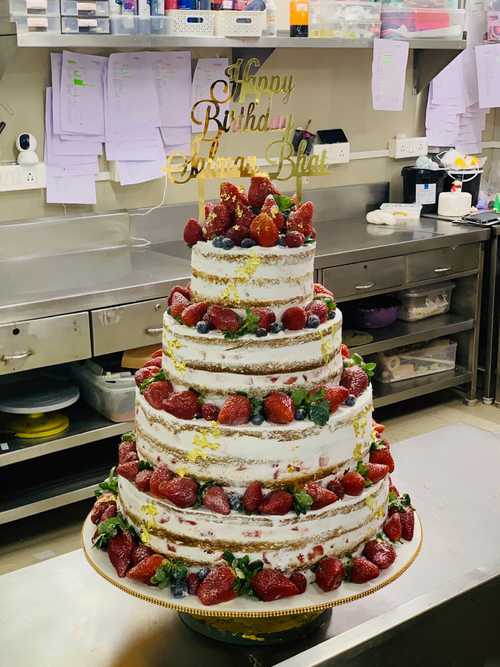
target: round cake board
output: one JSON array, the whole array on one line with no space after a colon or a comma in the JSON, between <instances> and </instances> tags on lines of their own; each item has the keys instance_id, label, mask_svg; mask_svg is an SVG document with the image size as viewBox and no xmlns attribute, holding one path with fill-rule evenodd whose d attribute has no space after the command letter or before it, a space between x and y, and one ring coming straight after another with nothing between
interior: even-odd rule
<instances>
[{"instance_id":1,"label":"round cake board","mask_svg":"<svg viewBox=\"0 0 500 667\"><path fill-rule=\"evenodd\" d=\"M396 544L397 558L392 567L382 571L376 579L361 585L345 581L336 591L324 592L314 584L310 584L304 594L270 602L264 602L243 597L218 605L206 606L194 595L179 599L172 596L169 589L162 590L134 580L118 576L106 552L93 547L92 540L96 528L88 515L82 530L82 543L85 556L92 567L111 584L125 592L138 598L160 606L177 610L183 622L190 628L206 636L230 643L245 644L272 644L302 637L328 622L333 607L349 603L372 594L396 580L411 566L420 552L423 539L422 526L419 517L415 514L415 529L413 541Z\"/></svg>"}]
</instances>

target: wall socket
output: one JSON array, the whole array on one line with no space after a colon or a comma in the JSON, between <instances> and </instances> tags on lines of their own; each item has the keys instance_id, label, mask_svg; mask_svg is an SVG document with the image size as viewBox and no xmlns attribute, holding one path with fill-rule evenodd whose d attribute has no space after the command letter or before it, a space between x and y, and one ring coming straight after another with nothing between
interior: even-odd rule
<instances>
[{"instance_id":1,"label":"wall socket","mask_svg":"<svg viewBox=\"0 0 500 667\"><path fill-rule=\"evenodd\" d=\"M40 189L46 187L46 173L45 164L41 162L34 165L19 165L16 163L0 163L0 192L15 191L31 189Z\"/></svg>"},{"instance_id":2,"label":"wall socket","mask_svg":"<svg viewBox=\"0 0 500 667\"><path fill-rule=\"evenodd\" d=\"M396 159L416 157L427 155L428 151L428 143L426 137L416 137L412 138L404 136L392 138L389 143L389 156Z\"/></svg>"},{"instance_id":3,"label":"wall socket","mask_svg":"<svg viewBox=\"0 0 500 667\"><path fill-rule=\"evenodd\" d=\"M328 164L337 164L348 163L350 158L350 142L338 142L340 143L324 144L315 144L313 148L314 155L315 154L321 155L323 151L327 151L327 160Z\"/></svg>"}]
</instances>

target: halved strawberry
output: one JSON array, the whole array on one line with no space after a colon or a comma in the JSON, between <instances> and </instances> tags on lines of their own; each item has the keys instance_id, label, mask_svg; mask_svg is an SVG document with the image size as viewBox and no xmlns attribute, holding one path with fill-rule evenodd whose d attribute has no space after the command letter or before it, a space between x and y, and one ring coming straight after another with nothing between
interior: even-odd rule
<instances>
[{"instance_id":1,"label":"halved strawberry","mask_svg":"<svg viewBox=\"0 0 500 667\"><path fill-rule=\"evenodd\" d=\"M168 398L173 391L173 387L170 381L166 380L159 380L152 383L145 388L143 396L145 400L155 409L162 409L164 400Z\"/></svg>"},{"instance_id":2,"label":"halved strawberry","mask_svg":"<svg viewBox=\"0 0 500 667\"><path fill-rule=\"evenodd\" d=\"M256 512L262 502L263 498L262 484L258 480L250 483L245 492L243 496L242 503L244 508L246 512L251 513Z\"/></svg>"},{"instance_id":3,"label":"halved strawberry","mask_svg":"<svg viewBox=\"0 0 500 667\"><path fill-rule=\"evenodd\" d=\"M127 573L127 577L148 583L154 575L156 571L165 561L165 557L159 554L153 554L143 559L137 564L130 569Z\"/></svg>"},{"instance_id":4,"label":"halved strawberry","mask_svg":"<svg viewBox=\"0 0 500 667\"><path fill-rule=\"evenodd\" d=\"M252 222L255 217L255 214L250 206L238 203L235 208L234 213L234 219L236 224L246 230L248 237L248 230Z\"/></svg>"},{"instance_id":5,"label":"halved strawberry","mask_svg":"<svg viewBox=\"0 0 500 667\"><path fill-rule=\"evenodd\" d=\"M349 393L357 397L363 393L367 388L369 384L369 378L365 371L360 366L352 366L343 370L340 383L349 390Z\"/></svg>"},{"instance_id":6,"label":"halved strawberry","mask_svg":"<svg viewBox=\"0 0 500 667\"><path fill-rule=\"evenodd\" d=\"M233 333L237 331L241 326L242 321L240 316L236 312L229 308L212 304L207 311L208 319L211 325L216 329Z\"/></svg>"},{"instance_id":7,"label":"halved strawberry","mask_svg":"<svg viewBox=\"0 0 500 667\"><path fill-rule=\"evenodd\" d=\"M190 305L185 308L182 312L181 318L184 324L188 326L193 327L201 320L207 311L209 303L205 302L198 302Z\"/></svg>"},{"instance_id":8,"label":"halved strawberry","mask_svg":"<svg viewBox=\"0 0 500 667\"><path fill-rule=\"evenodd\" d=\"M259 321L258 326L268 331L270 327L276 320L276 316L273 311L269 308L265 307L261 307L257 308L253 308L251 312L259 317Z\"/></svg>"},{"instance_id":9,"label":"halved strawberry","mask_svg":"<svg viewBox=\"0 0 500 667\"><path fill-rule=\"evenodd\" d=\"M308 201L302 204L294 211L290 215L287 222L287 231L299 231L306 237L311 236L314 230L312 223L313 214L314 212L314 206L312 202Z\"/></svg>"},{"instance_id":10,"label":"halved strawberry","mask_svg":"<svg viewBox=\"0 0 500 667\"><path fill-rule=\"evenodd\" d=\"M196 244L197 242L202 240L202 228L196 219L190 218L187 222L184 228L184 233L183 235L185 243L190 247Z\"/></svg>"},{"instance_id":11,"label":"halved strawberry","mask_svg":"<svg viewBox=\"0 0 500 667\"><path fill-rule=\"evenodd\" d=\"M280 194L267 175L256 175L251 178L251 180L248 192L248 202L253 208L257 209L262 207L268 195Z\"/></svg>"},{"instance_id":12,"label":"halved strawberry","mask_svg":"<svg viewBox=\"0 0 500 667\"><path fill-rule=\"evenodd\" d=\"M156 355L156 356L149 359L145 361L142 367L144 368L155 367L160 370L162 366L162 355Z\"/></svg>"},{"instance_id":13,"label":"halved strawberry","mask_svg":"<svg viewBox=\"0 0 500 667\"><path fill-rule=\"evenodd\" d=\"M147 366L149 367L144 367L137 370L134 375L135 382L138 387L147 379L151 378L158 373L158 366Z\"/></svg>"},{"instance_id":14,"label":"halved strawberry","mask_svg":"<svg viewBox=\"0 0 500 667\"><path fill-rule=\"evenodd\" d=\"M339 499L343 498L345 494L345 490L342 483L339 479L333 479L327 484L327 488L335 493L335 494Z\"/></svg>"},{"instance_id":15,"label":"halved strawberry","mask_svg":"<svg viewBox=\"0 0 500 667\"><path fill-rule=\"evenodd\" d=\"M320 283L313 283L313 289L315 296L319 298L323 298L327 297L333 299L334 301L334 296L333 292Z\"/></svg>"},{"instance_id":16,"label":"halved strawberry","mask_svg":"<svg viewBox=\"0 0 500 667\"><path fill-rule=\"evenodd\" d=\"M292 330L299 330L305 327L306 320L306 316L305 309L299 306L292 306L285 310L282 316L282 323L285 329Z\"/></svg>"},{"instance_id":17,"label":"halved strawberry","mask_svg":"<svg viewBox=\"0 0 500 667\"><path fill-rule=\"evenodd\" d=\"M198 485L195 481L188 477L175 477L161 485L161 495L178 507L182 508L186 508L194 505L197 499L197 495Z\"/></svg>"},{"instance_id":18,"label":"halved strawberry","mask_svg":"<svg viewBox=\"0 0 500 667\"><path fill-rule=\"evenodd\" d=\"M167 301L167 306L171 306L174 294L178 293L185 297L189 301L191 298L191 294L189 286L177 285L172 288Z\"/></svg>"},{"instance_id":19,"label":"halved strawberry","mask_svg":"<svg viewBox=\"0 0 500 667\"><path fill-rule=\"evenodd\" d=\"M341 585L345 575L345 571L343 563L339 558L333 557L323 557L318 564L315 573L315 580L319 587L324 591L331 591L336 589Z\"/></svg>"},{"instance_id":20,"label":"halved strawberry","mask_svg":"<svg viewBox=\"0 0 500 667\"><path fill-rule=\"evenodd\" d=\"M240 206L248 206L249 204L248 197L244 191L235 185L229 182L222 182L220 186L220 201L225 204L233 215L239 203Z\"/></svg>"},{"instance_id":21,"label":"halved strawberry","mask_svg":"<svg viewBox=\"0 0 500 667\"><path fill-rule=\"evenodd\" d=\"M150 490L150 484L151 478L153 474L153 470L146 469L138 472L135 478L135 485L140 491L147 492Z\"/></svg>"},{"instance_id":22,"label":"halved strawberry","mask_svg":"<svg viewBox=\"0 0 500 667\"><path fill-rule=\"evenodd\" d=\"M119 444L118 451L118 460L120 464L129 462L137 460L138 456L137 457L136 445L135 441L123 441Z\"/></svg>"},{"instance_id":23,"label":"halved strawberry","mask_svg":"<svg viewBox=\"0 0 500 667\"><path fill-rule=\"evenodd\" d=\"M216 236L223 235L232 224L232 210L224 203L220 203L215 205L208 215L203 226L203 237L207 240L211 240Z\"/></svg>"},{"instance_id":24,"label":"halved strawberry","mask_svg":"<svg viewBox=\"0 0 500 667\"><path fill-rule=\"evenodd\" d=\"M165 464L159 464L154 470L150 479L150 491L153 495L161 497L163 495L162 490L164 485L174 477L174 475L168 468Z\"/></svg>"},{"instance_id":25,"label":"halved strawberry","mask_svg":"<svg viewBox=\"0 0 500 667\"><path fill-rule=\"evenodd\" d=\"M319 319L321 324L322 323L326 322L328 318L329 312L327 305L323 301L319 300L315 300L306 307L306 311L307 315L316 315Z\"/></svg>"},{"instance_id":26,"label":"halved strawberry","mask_svg":"<svg viewBox=\"0 0 500 667\"><path fill-rule=\"evenodd\" d=\"M261 213L252 220L249 230L251 238L259 245L263 247L271 247L276 245L279 237L279 233L271 217L265 213Z\"/></svg>"},{"instance_id":27,"label":"halved strawberry","mask_svg":"<svg viewBox=\"0 0 500 667\"><path fill-rule=\"evenodd\" d=\"M266 602L280 599L299 594L299 590L293 581L287 577L284 573L279 570L270 568L265 568L258 572L251 580L251 585L258 598Z\"/></svg>"},{"instance_id":28,"label":"halved strawberry","mask_svg":"<svg viewBox=\"0 0 500 667\"><path fill-rule=\"evenodd\" d=\"M200 409L200 405L198 396L193 390L186 390L188 391L174 392L169 395L167 399L162 401L162 409L180 419L194 419Z\"/></svg>"},{"instance_id":29,"label":"halved strawberry","mask_svg":"<svg viewBox=\"0 0 500 667\"><path fill-rule=\"evenodd\" d=\"M183 295L179 292L175 292L172 296L171 305L170 303L169 311L172 317L176 318L180 318L184 309L190 305L189 300Z\"/></svg>"},{"instance_id":30,"label":"halved strawberry","mask_svg":"<svg viewBox=\"0 0 500 667\"><path fill-rule=\"evenodd\" d=\"M349 349L347 345L343 343L342 343L340 348L341 354L343 358L350 358L351 354Z\"/></svg>"},{"instance_id":31,"label":"halved strawberry","mask_svg":"<svg viewBox=\"0 0 500 667\"><path fill-rule=\"evenodd\" d=\"M286 514L291 510L293 503L293 498L292 494L284 490L276 490L270 492L263 500L259 507L259 511L261 514L272 515L282 515Z\"/></svg>"},{"instance_id":32,"label":"halved strawberry","mask_svg":"<svg viewBox=\"0 0 500 667\"><path fill-rule=\"evenodd\" d=\"M137 460L126 463L119 464L116 469L116 474L122 476L130 481L134 481L136 476L139 471L139 463Z\"/></svg>"},{"instance_id":33,"label":"halved strawberry","mask_svg":"<svg viewBox=\"0 0 500 667\"><path fill-rule=\"evenodd\" d=\"M201 602L205 605L211 605L216 604L234 599L237 595L233 588L236 581L236 576L232 568L225 564L221 564L211 570L198 587L196 593Z\"/></svg>"},{"instance_id":34,"label":"halved strawberry","mask_svg":"<svg viewBox=\"0 0 500 667\"><path fill-rule=\"evenodd\" d=\"M124 577L126 574L131 562L131 556L134 545L132 537L129 532L122 532L109 540L108 549L108 556L119 577Z\"/></svg>"},{"instance_id":35,"label":"halved strawberry","mask_svg":"<svg viewBox=\"0 0 500 667\"><path fill-rule=\"evenodd\" d=\"M251 404L248 398L244 395L236 394L226 398L218 416L219 423L227 425L239 425L247 423L250 419L251 413Z\"/></svg>"},{"instance_id":36,"label":"halved strawberry","mask_svg":"<svg viewBox=\"0 0 500 667\"><path fill-rule=\"evenodd\" d=\"M153 358L151 359L160 358L161 358L163 353L162 348L160 347L152 353L151 357Z\"/></svg>"},{"instance_id":37,"label":"halved strawberry","mask_svg":"<svg viewBox=\"0 0 500 667\"><path fill-rule=\"evenodd\" d=\"M325 388L325 397L328 401L330 405L330 410L332 414L337 410L340 405L344 403L349 394L348 390L344 387L335 385L327 385Z\"/></svg>"},{"instance_id":38,"label":"halved strawberry","mask_svg":"<svg viewBox=\"0 0 500 667\"><path fill-rule=\"evenodd\" d=\"M100 523L104 519L102 518L105 512L110 508L114 508L116 515L116 503L114 500L110 501L102 501L100 497L95 503L92 509L91 514L91 519L92 523L96 525Z\"/></svg>"},{"instance_id":39,"label":"halved strawberry","mask_svg":"<svg viewBox=\"0 0 500 667\"><path fill-rule=\"evenodd\" d=\"M203 505L207 508L217 513L224 515L228 515L231 510L228 496L220 486L211 486L203 493Z\"/></svg>"},{"instance_id":40,"label":"halved strawberry","mask_svg":"<svg viewBox=\"0 0 500 667\"><path fill-rule=\"evenodd\" d=\"M338 499L337 495L332 491L322 486L317 482L311 482L305 485L305 490L313 499L313 503L310 509L318 509L329 505L337 501Z\"/></svg>"},{"instance_id":41,"label":"halved strawberry","mask_svg":"<svg viewBox=\"0 0 500 667\"><path fill-rule=\"evenodd\" d=\"M286 221L284 216L281 212L277 203L273 195L269 194L266 198L262 206L261 212L269 215L278 230L280 232L285 225Z\"/></svg>"},{"instance_id":42,"label":"halved strawberry","mask_svg":"<svg viewBox=\"0 0 500 667\"><path fill-rule=\"evenodd\" d=\"M264 401L263 406L265 416L268 421L278 424L286 424L292 422L294 419L294 408L292 398L283 392L276 391L269 394Z\"/></svg>"},{"instance_id":43,"label":"halved strawberry","mask_svg":"<svg viewBox=\"0 0 500 667\"><path fill-rule=\"evenodd\" d=\"M286 246L291 248L300 247L304 244L305 238L301 232L297 231L288 231L285 236L285 242Z\"/></svg>"},{"instance_id":44,"label":"halved strawberry","mask_svg":"<svg viewBox=\"0 0 500 667\"><path fill-rule=\"evenodd\" d=\"M142 543L138 543L134 545L131 556L131 565L134 566L142 560L147 557L152 555L153 553L152 549Z\"/></svg>"}]
</instances>

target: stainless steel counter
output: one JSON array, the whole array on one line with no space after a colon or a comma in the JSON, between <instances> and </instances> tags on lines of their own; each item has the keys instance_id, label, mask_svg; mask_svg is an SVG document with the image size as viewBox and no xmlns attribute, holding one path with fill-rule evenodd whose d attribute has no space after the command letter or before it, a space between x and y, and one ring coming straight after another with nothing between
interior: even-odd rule
<instances>
[{"instance_id":1,"label":"stainless steel counter","mask_svg":"<svg viewBox=\"0 0 500 667\"><path fill-rule=\"evenodd\" d=\"M400 490L409 490L423 522L424 542L422 552L408 572L390 586L369 597L335 610L328 628L300 642L283 646L240 648L219 644L190 632L180 622L175 612L162 609L128 596L101 579L87 564L80 550L0 577L2 620L0 627L0 664L21 667L89 667L165 667L235 666L244 667L305 667L338 664L333 658L362 653L363 647L371 647L415 619L427 614L435 607L500 576L498 549L500 542L500 496L497 471L500 467L500 436L467 425L457 424L394 445L397 465L395 480ZM434 666L463 665L454 659L453 646L459 644L459 636L441 637L433 647L435 661L425 663ZM465 639L472 648L479 638L479 610L468 618ZM408 635L408 653L418 658L420 648ZM486 612L493 619L498 612L498 595ZM477 464L478 475L470 474L471 454ZM384 661L373 663L367 654L366 664L389 664ZM428 638L431 643L433 628L428 627Z\"/></svg>"}]
</instances>

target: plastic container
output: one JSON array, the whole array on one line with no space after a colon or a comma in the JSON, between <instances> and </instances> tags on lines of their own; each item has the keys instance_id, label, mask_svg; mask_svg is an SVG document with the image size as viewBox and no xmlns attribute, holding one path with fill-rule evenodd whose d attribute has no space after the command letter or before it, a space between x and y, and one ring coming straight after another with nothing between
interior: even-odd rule
<instances>
[{"instance_id":1,"label":"plastic container","mask_svg":"<svg viewBox=\"0 0 500 667\"><path fill-rule=\"evenodd\" d=\"M380 28L381 4L377 2L357 2L333 0L310 0L309 37L340 37L346 39L365 39L380 35Z\"/></svg>"},{"instance_id":2,"label":"plastic container","mask_svg":"<svg viewBox=\"0 0 500 667\"><path fill-rule=\"evenodd\" d=\"M457 343L448 339L438 339L429 343L415 345L380 353L377 358L378 376L381 382L390 383L442 372L454 370L455 366Z\"/></svg>"},{"instance_id":3,"label":"plastic container","mask_svg":"<svg viewBox=\"0 0 500 667\"><path fill-rule=\"evenodd\" d=\"M397 319L399 311L399 303L395 298L388 296L380 296L367 299L357 303L353 306L353 315L356 325L363 329L370 329L383 328L389 326Z\"/></svg>"},{"instance_id":4,"label":"plastic container","mask_svg":"<svg viewBox=\"0 0 500 667\"><path fill-rule=\"evenodd\" d=\"M135 391L136 387L133 375L128 372L106 374L101 366L93 361L88 361L81 365L73 364L71 368L73 376L80 388L81 398L98 412L112 421L117 422L131 421L134 417Z\"/></svg>"},{"instance_id":5,"label":"plastic container","mask_svg":"<svg viewBox=\"0 0 500 667\"><path fill-rule=\"evenodd\" d=\"M266 25L267 16L266 11L220 11L215 14L215 36L238 37L260 37Z\"/></svg>"},{"instance_id":6,"label":"plastic container","mask_svg":"<svg viewBox=\"0 0 500 667\"><path fill-rule=\"evenodd\" d=\"M449 312L450 308L452 293L456 285L452 282L449 281L430 286L411 289L401 293L398 295L401 302L401 307L397 318L406 321L416 321L424 319Z\"/></svg>"},{"instance_id":7,"label":"plastic container","mask_svg":"<svg viewBox=\"0 0 500 667\"><path fill-rule=\"evenodd\" d=\"M487 11L487 40L490 42L496 42L500 41L500 12L496 11Z\"/></svg>"},{"instance_id":8,"label":"plastic container","mask_svg":"<svg viewBox=\"0 0 500 667\"><path fill-rule=\"evenodd\" d=\"M417 9L425 8L436 9L458 9L459 5L458 0L381 0L385 6L396 9L396 8Z\"/></svg>"},{"instance_id":9,"label":"plastic container","mask_svg":"<svg viewBox=\"0 0 500 667\"><path fill-rule=\"evenodd\" d=\"M57 16L29 16L26 15L22 16L13 16L13 20L16 22L17 33L36 32L41 32L59 34L60 32L60 18Z\"/></svg>"},{"instance_id":10,"label":"plastic container","mask_svg":"<svg viewBox=\"0 0 500 667\"><path fill-rule=\"evenodd\" d=\"M465 22L465 10L458 10L423 8L396 8L384 6L382 10L382 21L381 34L382 38L402 39L423 38L462 39Z\"/></svg>"},{"instance_id":11,"label":"plastic container","mask_svg":"<svg viewBox=\"0 0 500 667\"><path fill-rule=\"evenodd\" d=\"M108 18L89 18L67 17L61 17L61 32L71 34L86 34L91 33L108 34L110 31L110 22Z\"/></svg>"},{"instance_id":12,"label":"plastic container","mask_svg":"<svg viewBox=\"0 0 500 667\"><path fill-rule=\"evenodd\" d=\"M380 21L368 21L364 22L360 21L353 22L345 21L333 21L329 20L322 23L311 25L309 29L310 32L309 36L313 38L327 38L350 39L354 40L363 39L373 39L380 36L381 25Z\"/></svg>"},{"instance_id":13,"label":"plastic container","mask_svg":"<svg viewBox=\"0 0 500 667\"><path fill-rule=\"evenodd\" d=\"M51 16L59 16L60 12L58 0L10 0L9 5L10 14L14 16L34 15Z\"/></svg>"},{"instance_id":14,"label":"plastic container","mask_svg":"<svg viewBox=\"0 0 500 667\"><path fill-rule=\"evenodd\" d=\"M168 17L172 20L172 35L182 35L213 36L215 33L215 20L216 12L204 10L172 10L167 12Z\"/></svg>"},{"instance_id":15,"label":"plastic container","mask_svg":"<svg viewBox=\"0 0 500 667\"><path fill-rule=\"evenodd\" d=\"M149 17L127 16L113 16L111 19L111 32L114 34L155 34L172 35L172 19L167 16L153 16Z\"/></svg>"},{"instance_id":16,"label":"plastic container","mask_svg":"<svg viewBox=\"0 0 500 667\"><path fill-rule=\"evenodd\" d=\"M61 14L66 16L87 17L107 17L109 14L109 4L108 0L96 0L88 2L79 0L61 0Z\"/></svg>"},{"instance_id":17,"label":"plastic container","mask_svg":"<svg viewBox=\"0 0 500 667\"><path fill-rule=\"evenodd\" d=\"M422 213L437 213L437 208L439 194L445 190L446 171L441 169L435 170L423 169L419 169L415 167L404 167L401 172L403 179L403 197L405 203L416 203L422 205Z\"/></svg>"}]
</instances>

